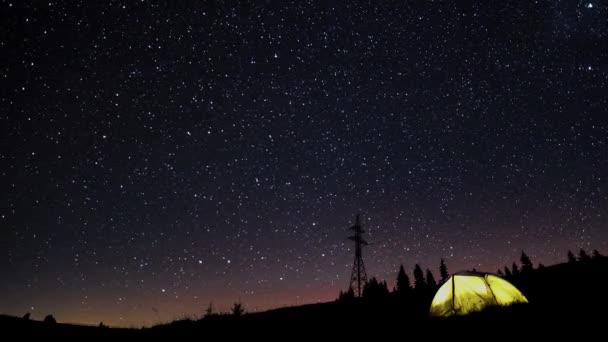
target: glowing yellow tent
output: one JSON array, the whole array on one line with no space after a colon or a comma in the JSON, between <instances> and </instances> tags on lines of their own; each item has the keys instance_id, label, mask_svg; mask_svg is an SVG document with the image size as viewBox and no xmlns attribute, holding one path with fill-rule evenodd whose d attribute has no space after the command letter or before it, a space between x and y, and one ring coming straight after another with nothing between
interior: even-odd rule
<instances>
[{"instance_id":1,"label":"glowing yellow tent","mask_svg":"<svg viewBox=\"0 0 608 342\"><path fill-rule=\"evenodd\" d=\"M433 299L430 309L430 316L440 316L463 315L482 310L486 307L499 305L506 306L516 303L528 303L527 299L517 288L507 281L495 275L470 272L465 272L452 275L439 289Z\"/></svg>"}]
</instances>

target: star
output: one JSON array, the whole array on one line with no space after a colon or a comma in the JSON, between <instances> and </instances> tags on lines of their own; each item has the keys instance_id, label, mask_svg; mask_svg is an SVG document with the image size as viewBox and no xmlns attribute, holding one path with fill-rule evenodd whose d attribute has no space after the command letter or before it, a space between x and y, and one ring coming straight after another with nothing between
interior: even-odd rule
<instances>
[{"instance_id":1,"label":"star","mask_svg":"<svg viewBox=\"0 0 608 342\"><path fill-rule=\"evenodd\" d=\"M606 40L603 24L595 22L604 4L591 0L573 4L554 0L542 12L522 15L520 5L489 2L483 11L442 2L429 6L406 6L400 3L332 2L324 6L321 18L317 7L266 2L265 6L225 4L217 7L200 0L185 10L175 7L168 16L164 8L143 0L99 10L94 2L57 6L56 2L9 2L0 53L7 60L0 72L5 91L0 96L3 142L1 184L4 189L0 221L8 242L4 244L3 285L13 291L0 302L0 314L22 315L31 306L70 322L138 326L199 313L210 302L222 311L241 297L248 308L260 310L332 300L349 285L355 249L350 228L357 213L362 214L366 245L362 252L368 276L393 284L401 263L410 276L416 264L436 274L442 257L451 270L493 271L517 261L523 249L538 263L550 265L565 261L567 249L605 250L606 171L605 97L596 95L608 93L608 71L596 62L605 60L605 50L593 48ZM73 292L89 293L85 312ZM94 308L108 299L122 307ZM154 312L149 303L163 305Z\"/></svg>"}]
</instances>

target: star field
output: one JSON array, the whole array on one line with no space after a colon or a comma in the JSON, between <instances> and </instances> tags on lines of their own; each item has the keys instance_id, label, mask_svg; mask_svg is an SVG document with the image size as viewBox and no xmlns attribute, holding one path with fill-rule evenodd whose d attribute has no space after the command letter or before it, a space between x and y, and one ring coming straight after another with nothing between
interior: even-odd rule
<instances>
[{"instance_id":1,"label":"star field","mask_svg":"<svg viewBox=\"0 0 608 342\"><path fill-rule=\"evenodd\" d=\"M442 256L451 271L474 268L491 272L518 259L522 249L537 263L565 262L567 249L608 250L608 49L607 1L475 1L407 1L391 4L357 1L340 4L311 1L268 1L158 3L150 1L0 1L0 151L2 198L0 209L0 312L19 316L29 311L36 320L51 312L59 321L136 327L203 313L210 301L221 312L240 299L249 311L335 299L348 285L353 255L348 228L360 211L370 245L363 250L368 274L386 280L392 289L400 263L411 271L416 262L436 273Z\"/></svg>"}]
</instances>

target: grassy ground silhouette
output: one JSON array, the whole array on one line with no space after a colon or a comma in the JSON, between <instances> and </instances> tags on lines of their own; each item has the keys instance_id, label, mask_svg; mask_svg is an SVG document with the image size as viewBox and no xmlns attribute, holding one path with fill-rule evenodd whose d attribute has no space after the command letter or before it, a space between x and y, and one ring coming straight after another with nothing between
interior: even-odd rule
<instances>
[{"instance_id":1,"label":"grassy ground silhouette","mask_svg":"<svg viewBox=\"0 0 608 342\"><path fill-rule=\"evenodd\" d=\"M283 308L257 313L247 313L239 316L228 314L211 315L199 320L184 320L142 329L123 329L42 322L7 316L0 316L0 328L5 336L69 338L99 339L116 338L135 338L139 339L156 338L198 338L202 336L266 336L274 334L290 334L294 337L312 334L352 334L356 336L357 327L365 328L367 332L404 331L400 334L427 334L429 338L448 336L456 332L488 331L503 336L520 333L524 334L558 335L562 333L599 334L605 337L605 309L608 305L606 286L608 278L608 258L602 256L589 260L565 263L541 268L514 276L506 277L526 295L530 303L508 307L494 307L468 316L441 318L432 318L427 315L432 296L411 296L404 298L395 292L379 298L368 299L364 298Z\"/></svg>"}]
</instances>

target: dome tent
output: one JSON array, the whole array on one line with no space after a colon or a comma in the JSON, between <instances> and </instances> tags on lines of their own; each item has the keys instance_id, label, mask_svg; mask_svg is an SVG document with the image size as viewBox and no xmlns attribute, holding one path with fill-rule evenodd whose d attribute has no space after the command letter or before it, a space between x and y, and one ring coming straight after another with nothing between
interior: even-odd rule
<instances>
[{"instance_id":1,"label":"dome tent","mask_svg":"<svg viewBox=\"0 0 608 342\"><path fill-rule=\"evenodd\" d=\"M489 306L507 306L516 303L528 303L527 299L517 288L507 281L493 274L472 272L460 272L451 276L439 289L435 295L431 304L430 311L430 316L441 316L464 315L474 312L480 311Z\"/></svg>"}]
</instances>

